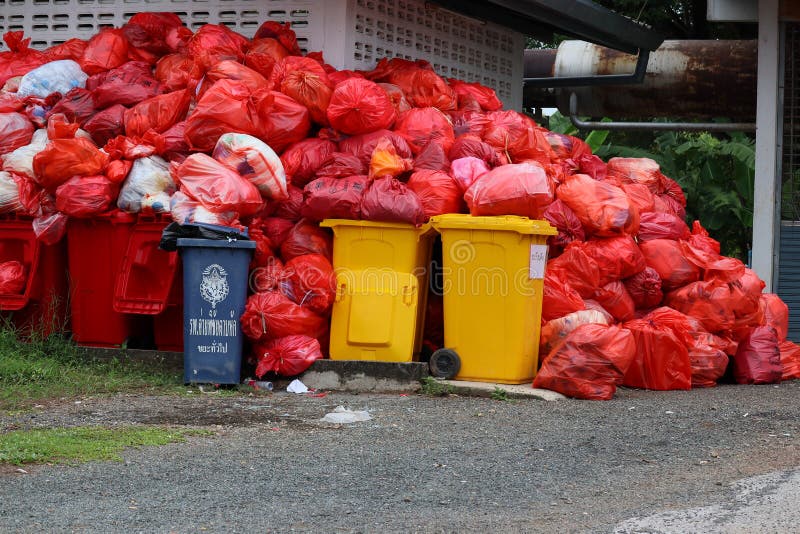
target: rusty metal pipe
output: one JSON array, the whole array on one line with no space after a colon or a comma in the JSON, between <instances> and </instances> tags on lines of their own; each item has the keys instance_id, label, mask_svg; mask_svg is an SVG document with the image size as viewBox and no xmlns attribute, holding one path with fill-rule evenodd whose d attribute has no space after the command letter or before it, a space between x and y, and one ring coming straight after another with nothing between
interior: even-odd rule
<instances>
[{"instance_id":1,"label":"rusty metal pipe","mask_svg":"<svg viewBox=\"0 0 800 534\"><path fill-rule=\"evenodd\" d=\"M534 105L555 103L564 115L568 114L570 93L575 92L579 97L578 115L600 117L605 116L648 119L655 117L673 117L706 119L722 116L737 120L755 120L757 41L742 40L730 41L673 40L664 42L660 48L650 54L647 71L641 84L616 85L609 87L579 87L560 89L525 88L525 101ZM552 51L526 51L526 65L538 65L529 72L526 67L525 76L542 76L548 69L553 77L585 76L630 73L636 62L636 56L627 54L581 41L563 41L554 56Z\"/></svg>"},{"instance_id":2,"label":"rusty metal pipe","mask_svg":"<svg viewBox=\"0 0 800 534\"><path fill-rule=\"evenodd\" d=\"M570 96L570 109L568 115L572 124L579 129L588 130L631 131L696 131L719 132L756 132L756 123L713 123L691 122L627 122L612 121L608 122L598 121L584 121L578 118L576 114L578 106L578 96L573 92Z\"/></svg>"}]
</instances>

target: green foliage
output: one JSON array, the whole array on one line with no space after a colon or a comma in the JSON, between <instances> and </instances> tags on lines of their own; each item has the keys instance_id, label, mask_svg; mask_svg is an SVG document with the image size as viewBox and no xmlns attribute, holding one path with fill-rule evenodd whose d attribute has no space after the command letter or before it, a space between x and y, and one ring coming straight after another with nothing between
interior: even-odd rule
<instances>
[{"instance_id":1,"label":"green foliage","mask_svg":"<svg viewBox=\"0 0 800 534\"><path fill-rule=\"evenodd\" d=\"M129 447L156 446L185 441L187 435L207 435L211 432L187 429L169 429L153 427L122 427L115 428L93 427L76 427L72 428L55 428L13 431L0 435L0 463L10 463L16 465L36 463L74 463L100 460L121 461L120 452Z\"/></svg>"},{"instance_id":2,"label":"green foliage","mask_svg":"<svg viewBox=\"0 0 800 534\"><path fill-rule=\"evenodd\" d=\"M510 401L507 391L501 388L496 386L490 396L491 400L504 401Z\"/></svg>"},{"instance_id":3,"label":"green foliage","mask_svg":"<svg viewBox=\"0 0 800 534\"><path fill-rule=\"evenodd\" d=\"M147 389L155 391L178 387L181 383L180 373L173 373L147 368L144 364L114 360L108 361L92 361L84 350L73 343L58 336L51 336L45 339L34 339L27 342L21 341L15 331L7 325L0 329L0 411L25 408L42 399L68 397L91 394L106 394L115 392Z\"/></svg>"},{"instance_id":4,"label":"green foliage","mask_svg":"<svg viewBox=\"0 0 800 534\"><path fill-rule=\"evenodd\" d=\"M421 381L421 393L425 395L437 397L446 396L453 393L453 389L450 385L442 383L441 381L431 376L426 376Z\"/></svg>"}]
</instances>

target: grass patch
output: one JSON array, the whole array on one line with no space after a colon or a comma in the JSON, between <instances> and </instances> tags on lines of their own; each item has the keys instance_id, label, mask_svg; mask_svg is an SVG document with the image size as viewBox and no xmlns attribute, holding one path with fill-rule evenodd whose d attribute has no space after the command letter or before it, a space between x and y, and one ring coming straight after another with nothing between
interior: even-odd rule
<instances>
[{"instance_id":1,"label":"grass patch","mask_svg":"<svg viewBox=\"0 0 800 534\"><path fill-rule=\"evenodd\" d=\"M35 463L64 463L69 464L93 461L121 461L120 452L130 447L156 446L185 441L188 435L209 435L209 431L186 429L169 429L154 427L125 427L117 428L95 427L75 427L71 428L41 429L9 432L0 436L0 463L19 465Z\"/></svg>"},{"instance_id":2,"label":"grass patch","mask_svg":"<svg viewBox=\"0 0 800 534\"><path fill-rule=\"evenodd\" d=\"M425 395L438 397L445 396L452 394L454 390L450 385L442 383L442 382L431 376L426 376L421 381L421 393Z\"/></svg>"},{"instance_id":3,"label":"grass patch","mask_svg":"<svg viewBox=\"0 0 800 534\"><path fill-rule=\"evenodd\" d=\"M110 394L120 392L135 392L164 393L178 390L182 385L182 375L178 372L164 371L139 362L131 362L91 360L83 349L71 342L57 336L52 336L46 339L33 339L28 342L20 341L15 332L8 328L0 328L0 410L7 411L25 409L42 400L55 398Z\"/></svg>"},{"instance_id":4,"label":"grass patch","mask_svg":"<svg viewBox=\"0 0 800 534\"><path fill-rule=\"evenodd\" d=\"M508 392L500 387L495 387L490 396L491 400L504 401L509 401Z\"/></svg>"}]
</instances>

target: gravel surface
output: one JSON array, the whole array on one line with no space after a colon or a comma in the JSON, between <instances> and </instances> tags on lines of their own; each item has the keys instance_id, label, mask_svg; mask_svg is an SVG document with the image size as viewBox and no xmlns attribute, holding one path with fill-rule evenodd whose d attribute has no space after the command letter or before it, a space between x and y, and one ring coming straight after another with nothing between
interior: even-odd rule
<instances>
[{"instance_id":1,"label":"gravel surface","mask_svg":"<svg viewBox=\"0 0 800 534\"><path fill-rule=\"evenodd\" d=\"M735 480L800 466L800 381L774 386L728 386L688 392L650 392L621 389L613 402L502 400L478 398L328 393L325 397L300 396L279 392L264 396L196 394L179 397L123 396L56 403L31 413L0 417L0 430L53 426L146 424L209 428L214 435L190 438L187 443L126 451L123 463L26 467L27 475L8 468L0 472L0 532L200 532L304 531L327 532L453 532L480 531L609 532L628 518L729 501L735 497ZM371 420L344 426L318 421L338 405L371 412Z\"/></svg>"}]
</instances>

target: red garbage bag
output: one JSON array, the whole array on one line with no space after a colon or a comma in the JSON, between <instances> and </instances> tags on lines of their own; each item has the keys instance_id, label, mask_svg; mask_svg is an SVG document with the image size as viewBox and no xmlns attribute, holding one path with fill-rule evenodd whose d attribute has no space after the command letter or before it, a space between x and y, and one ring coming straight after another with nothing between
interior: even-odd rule
<instances>
[{"instance_id":1,"label":"red garbage bag","mask_svg":"<svg viewBox=\"0 0 800 534\"><path fill-rule=\"evenodd\" d=\"M124 115L126 108L122 105L114 105L96 114L84 123L83 129L89 133L98 146L103 146L110 140L120 135L124 134Z\"/></svg>"},{"instance_id":2,"label":"red garbage bag","mask_svg":"<svg viewBox=\"0 0 800 534\"><path fill-rule=\"evenodd\" d=\"M412 160L400 157L391 141L386 138L382 138L377 144L371 156L368 175L371 179L388 176L397 177L411 170L413 165Z\"/></svg>"},{"instance_id":3,"label":"red garbage bag","mask_svg":"<svg viewBox=\"0 0 800 534\"><path fill-rule=\"evenodd\" d=\"M433 170L420 170L412 174L407 184L409 189L416 193L419 199L426 217L430 217L448 213L461 213L464 205L461 189L453 177L446 172Z\"/></svg>"},{"instance_id":4,"label":"red garbage bag","mask_svg":"<svg viewBox=\"0 0 800 534\"><path fill-rule=\"evenodd\" d=\"M131 106L158 95L162 92L161 84L152 75L151 68L147 63L131 61L119 67L107 72L93 76L87 82L87 89L91 90L95 106L100 110L116 104ZM93 83L93 79L97 77L97 84Z\"/></svg>"},{"instance_id":5,"label":"red garbage bag","mask_svg":"<svg viewBox=\"0 0 800 534\"><path fill-rule=\"evenodd\" d=\"M104 176L76 176L68 180L58 187L56 191L56 206L59 211L69 216L79 218L88 218L108 210L117 197L117 188Z\"/></svg>"},{"instance_id":6,"label":"red garbage bag","mask_svg":"<svg viewBox=\"0 0 800 534\"><path fill-rule=\"evenodd\" d=\"M782 376L781 380L785 381L787 380L800 379L800 346L790 341L780 341L779 346L782 369Z\"/></svg>"},{"instance_id":7,"label":"red garbage bag","mask_svg":"<svg viewBox=\"0 0 800 534\"><path fill-rule=\"evenodd\" d=\"M378 83L378 85L386 91L393 105L398 116L413 107L411 105L407 100L404 93L400 87L396 85L388 83Z\"/></svg>"},{"instance_id":8,"label":"red garbage bag","mask_svg":"<svg viewBox=\"0 0 800 534\"><path fill-rule=\"evenodd\" d=\"M653 308L660 305L663 299L662 285L662 281L657 271L651 267L646 267L644 270L623 281L634 303L636 309L646 309Z\"/></svg>"},{"instance_id":9,"label":"red garbage bag","mask_svg":"<svg viewBox=\"0 0 800 534\"><path fill-rule=\"evenodd\" d=\"M288 274L284 269L284 265L277 256L271 256L264 261L263 264L251 269L250 280L250 289L256 293L260 293L275 290L279 290L282 282L288 281Z\"/></svg>"},{"instance_id":10,"label":"red garbage bag","mask_svg":"<svg viewBox=\"0 0 800 534\"><path fill-rule=\"evenodd\" d=\"M627 322L624 326L632 332L636 345L636 355L625 375L623 384L630 387L657 390L687 390L691 388L691 365L686 345L680 341L669 327L644 319L637 319Z\"/></svg>"},{"instance_id":11,"label":"red garbage bag","mask_svg":"<svg viewBox=\"0 0 800 534\"><path fill-rule=\"evenodd\" d=\"M546 273L557 277L568 284L584 298L591 298L600 286L600 269L597 261L576 243L567 247L562 255L548 261L546 269Z\"/></svg>"},{"instance_id":12,"label":"red garbage bag","mask_svg":"<svg viewBox=\"0 0 800 534\"><path fill-rule=\"evenodd\" d=\"M306 219L301 219L294 227L281 245L281 257L287 262L296 257L311 254L319 254L332 261L332 238L329 231L320 227L315 223Z\"/></svg>"},{"instance_id":13,"label":"red garbage bag","mask_svg":"<svg viewBox=\"0 0 800 534\"><path fill-rule=\"evenodd\" d=\"M599 236L610 236L622 234L634 235L638 232L639 222L639 213L632 204L623 190L608 183L595 180L586 175L578 174L566 177L566 181L559 186L556 193L558 198L570 207L584 226L587 233Z\"/></svg>"},{"instance_id":14,"label":"red garbage bag","mask_svg":"<svg viewBox=\"0 0 800 534\"><path fill-rule=\"evenodd\" d=\"M350 135L363 134L389 128L393 125L396 119L395 109L386 91L374 82L360 78L350 78L338 84L333 91L327 110L327 118L331 126L337 130Z\"/></svg>"},{"instance_id":15,"label":"red garbage bag","mask_svg":"<svg viewBox=\"0 0 800 534\"><path fill-rule=\"evenodd\" d=\"M5 261L0 264L0 295L14 295L23 294L27 280L25 265L18 261Z\"/></svg>"},{"instance_id":16,"label":"red garbage bag","mask_svg":"<svg viewBox=\"0 0 800 534\"><path fill-rule=\"evenodd\" d=\"M582 140L574 136L561 134L549 131L543 131L544 135L552 150L554 155L558 158L563 160L580 157L585 154L591 154L591 148Z\"/></svg>"},{"instance_id":17,"label":"red garbage bag","mask_svg":"<svg viewBox=\"0 0 800 534\"><path fill-rule=\"evenodd\" d=\"M606 179L607 173L607 166L605 162L597 156L593 154L584 154L574 160L578 173L587 175L596 180L602 181Z\"/></svg>"},{"instance_id":18,"label":"red garbage bag","mask_svg":"<svg viewBox=\"0 0 800 534\"><path fill-rule=\"evenodd\" d=\"M52 245L60 241L66 233L68 217L62 213L54 213L50 214L37 216L32 223L32 227L37 240L46 245Z\"/></svg>"},{"instance_id":19,"label":"red garbage bag","mask_svg":"<svg viewBox=\"0 0 800 534\"><path fill-rule=\"evenodd\" d=\"M296 55L300 55L302 52L299 46L295 32L291 28L291 23L280 23L276 21L270 20L263 23L256 32L254 36L254 40L269 38L275 39L287 50L289 54Z\"/></svg>"},{"instance_id":20,"label":"red garbage bag","mask_svg":"<svg viewBox=\"0 0 800 534\"><path fill-rule=\"evenodd\" d=\"M30 48L31 37L25 38L23 31L9 31L3 34L3 39L9 50L0 53L0 88L11 78L19 76L23 76L32 70L50 61L45 54L40 51Z\"/></svg>"},{"instance_id":21,"label":"red garbage bag","mask_svg":"<svg viewBox=\"0 0 800 534\"><path fill-rule=\"evenodd\" d=\"M486 215L515 215L524 216L534 219L541 219L545 209L554 199L554 190L553 183L541 166L533 163L522 163L499 166L479 177L465 193L464 198L473 216Z\"/></svg>"},{"instance_id":22,"label":"red garbage bag","mask_svg":"<svg viewBox=\"0 0 800 534\"><path fill-rule=\"evenodd\" d=\"M413 159L413 171L429 170L449 172L451 164L445 148L439 143L434 141L425 146L421 152Z\"/></svg>"},{"instance_id":23,"label":"red garbage bag","mask_svg":"<svg viewBox=\"0 0 800 534\"><path fill-rule=\"evenodd\" d=\"M691 387L695 388L714 387L718 381L725 373L729 363L729 358L725 352L717 348L699 343L689 349L689 358L691 366Z\"/></svg>"},{"instance_id":24,"label":"red garbage bag","mask_svg":"<svg viewBox=\"0 0 800 534\"><path fill-rule=\"evenodd\" d=\"M467 191L478 178L489 171L489 166L481 159L469 156L453 160L451 164L450 173L457 182L462 193Z\"/></svg>"},{"instance_id":25,"label":"red garbage bag","mask_svg":"<svg viewBox=\"0 0 800 534\"><path fill-rule=\"evenodd\" d=\"M125 131L127 136L134 137L142 136L151 129L158 133L165 131L186 117L191 101L191 94L185 90L156 96L141 102L125 112Z\"/></svg>"},{"instance_id":26,"label":"red garbage bag","mask_svg":"<svg viewBox=\"0 0 800 534\"><path fill-rule=\"evenodd\" d=\"M187 48L188 55L193 58L204 71L208 70L221 61L230 60L242 62L244 58L245 52L249 40L225 26L213 24L205 24L199 28L189 40Z\"/></svg>"},{"instance_id":27,"label":"red garbage bag","mask_svg":"<svg viewBox=\"0 0 800 534\"><path fill-rule=\"evenodd\" d=\"M276 153L266 144L254 137L246 134L226 133L221 136L215 146L212 157L230 168L236 170L238 174L253 184L264 198L275 200L283 200L288 198L285 172L281 161Z\"/></svg>"},{"instance_id":28,"label":"red garbage bag","mask_svg":"<svg viewBox=\"0 0 800 534\"><path fill-rule=\"evenodd\" d=\"M727 284L715 281L699 281L687 285L668 294L665 299L665 304L685 314L698 319L708 331L713 333L726 331L734 327L735 320L733 300L730 289Z\"/></svg>"},{"instance_id":29,"label":"red garbage bag","mask_svg":"<svg viewBox=\"0 0 800 534\"><path fill-rule=\"evenodd\" d=\"M406 139L414 155L419 155L426 145L433 141L439 142L444 149L449 152L455 140L455 134L450 119L439 109L432 107L414 108L404 113L397 121L394 131Z\"/></svg>"},{"instance_id":30,"label":"red garbage bag","mask_svg":"<svg viewBox=\"0 0 800 534\"><path fill-rule=\"evenodd\" d=\"M60 44L54 45L44 50L44 54L46 57L46 61L49 62L60 60L72 60L76 62L80 61L87 46L88 42L84 40L76 38L72 38Z\"/></svg>"},{"instance_id":31,"label":"red garbage bag","mask_svg":"<svg viewBox=\"0 0 800 534\"><path fill-rule=\"evenodd\" d=\"M316 314L310 309L297 304L281 293L277 292L255 293L249 297L243 314L240 320L243 333L253 342L262 342L291 335L306 335L313 338L317 338L324 334L328 327L327 319Z\"/></svg>"},{"instance_id":32,"label":"red garbage bag","mask_svg":"<svg viewBox=\"0 0 800 534\"><path fill-rule=\"evenodd\" d=\"M604 309L608 311L613 316L615 320L622 322L633 319L635 314L635 304L622 281L617 280L609 283L596 290L592 298L600 303Z\"/></svg>"},{"instance_id":33,"label":"red garbage bag","mask_svg":"<svg viewBox=\"0 0 800 534\"><path fill-rule=\"evenodd\" d=\"M129 44L122 31L118 29L104 29L90 39L79 62L82 71L90 75L110 70L118 67L128 61L129 48Z\"/></svg>"},{"instance_id":34,"label":"red garbage bag","mask_svg":"<svg viewBox=\"0 0 800 534\"><path fill-rule=\"evenodd\" d=\"M228 79L240 81L252 92L267 89L268 85L267 80L259 73L238 62L231 60L223 60L211 67L205 74L206 79L210 86L217 81L224 79Z\"/></svg>"},{"instance_id":35,"label":"red garbage bag","mask_svg":"<svg viewBox=\"0 0 800 534\"><path fill-rule=\"evenodd\" d=\"M542 319L548 321L562 317L573 312L585 309L585 305L583 300L579 293L566 282L546 269L543 290Z\"/></svg>"},{"instance_id":36,"label":"red garbage bag","mask_svg":"<svg viewBox=\"0 0 800 534\"><path fill-rule=\"evenodd\" d=\"M501 153L507 153L510 158L510 162L518 162L524 160L535 160L544 165L549 164L554 154L544 134L544 130L539 128L532 119L515 111L507 110L503 111L487 112L486 117L489 122L483 134L483 140Z\"/></svg>"},{"instance_id":37,"label":"red garbage bag","mask_svg":"<svg viewBox=\"0 0 800 534\"><path fill-rule=\"evenodd\" d=\"M448 77L447 81L454 90L457 96L458 102L458 107L462 108L471 101L476 102L482 111L496 111L502 109L503 105L495 93L494 89L484 86L477 82L471 83Z\"/></svg>"},{"instance_id":38,"label":"red garbage bag","mask_svg":"<svg viewBox=\"0 0 800 534\"><path fill-rule=\"evenodd\" d=\"M101 174L108 161L108 156L97 148L90 140L83 138L75 138L71 139L58 139L50 141L44 150L35 155L33 159L33 167L35 175L35 181L50 191L54 191L60 185L73 176L89 176Z\"/></svg>"},{"instance_id":39,"label":"red garbage bag","mask_svg":"<svg viewBox=\"0 0 800 534\"><path fill-rule=\"evenodd\" d=\"M231 169L225 166L206 154L199 153L190 155L183 163L177 165L173 163L172 173L174 178L180 185L183 192L202 204L207 210L218 213L231 211L244 215L255 214L263 206L263 200L257 188L250 182Z\"/></svg>"},{"instance_id":40,"label":"red garbage bag","mask_svg":"<svg viewBox=\"0 0 800 534\"><path fill-rule=\"evenodd\" d=\"M637 235L639 242L649 241L655 239L669 239L674 240L685 239L689 237L690 233L689 229L685 221L672 214L662 213L647 212L640 214L640 224L639 231Z\"/></svg>"},{"instance_id":41,"label":"red garbage bag","mask_svg":"<svg viewBox=\"0 0 800 534\"><path fill-rule=\"evenodd\" d=\"M552 247L564 248L574 241L584 241L586 236L581 222L570 208L560 200L555 200L543 212L542 218L546 220L558 230L558 234L548 238L548 243Z\"/></svg>"},{"instance_id":42,"label":"red garbage bag","mask_svg":"<svg viewBox=\"0 0 800 534\"><path fill-rule=\"evenodd\" d=\"M280 157L288 180L298 187L302 187L314 179L318 170L326 159L336 151L336 144L329 140L317 138L308 138L295 143L288 147Z\"/></svg>"},{"instance_id":43,"label":"red garbage bag","mask_svg":"<svg viewBox=\"0 0 800 534\"><path fill-rule=\"evenodd\" d=\"M77 123L69 121L63 113L49 115L46 127L47 135L48 139L67 139L74 138L79 128Z\"/></svg>"},{"instance_id":44,"label":"red garbage bag","mask_svg":"<svg viewBox=\"0 0 800 534\"><path fill-rule=\"evenodd\" d=\"M258 361L255 372L257 378L261 378L269 372L273 372L281 376L289 377L301 374L307 370L313 362L323 357L318 340L305 335L292 335L268 341L264 344L258 344L252 350Z\"/></svg>"},{"instance_id":45,"label":"red garbage bag","mask_svg":"<svg viewBox=\"0 0 800 534\"><path fill-rule=\"evenodd\" d=\"M448 154L451 162L461 158L472 157L482 160L488 166L494 166L497 162L497 153L493 147L481 140L478 136L470 134L466 134L457 137L451 147Z\"/></svg>"},{"instance_id":46,"label":"red garbage bag","mask_svg":"<svg viewBox=\"0 0 800 534\"><path fill-rule=\"evenodd\" d=\"M681 287L698 280L700 276L700 269L693 263L687 260L683 253L683 249L678 241L667 239L655 239L638 244L648 266L654 269L662 280L662 286L664 290L669 291Z\"/></svg>"},{"instance_id":47,"label":"red garbage bag","mask_svg":"<svg viewBox=\"0 0 800 534\"><path fill-rule=\"evenodd\" d=\"M275 204L274 216L296 222L301 219L301 210L304 198L304 193L302 189L290 184L287 187L289 197L286 201L281 201Z\"/></svg>"},{"instance_id":48,"label":"red garbage bag","mask_svg":"<svg viewBox=\"0 0 800 534\"><path fill-rule=\"evenodd\" d=\"M285 269L293 288L295 300L300 305L308 308L321 316L329 316L335 297L336 283L332 265L327 258L319 254L308 254L291 259L285 265Z\"/></svg>"},{"instance_id":49,"label":"red garbage bag","mask_svg":"<svg viewBox=\"0 0 800 534\"><path fill-rule=\"evenodd\" d=\"M567 335L578 327L585 324L595 324L608 325L610 319L603 313L599 311L586 309L570 313L562 317L548 321L541 326L540 345L540 356L542 360L556 347L560 344Z\"/></svg>"},{"instance_id":50,"label":"red garbage bag","mask_svg":"<svg viewBox=\"0 0 800 534\"><path fill-rule=\"evenodd\" d=\"M319 178L307 184L304 190L304 201L301 210L302 216L316 221L337 218L356 220L360 218L361 204L364 193L368 187L368 176L351 176L346 178Z\"/></svg>"},{"instance_id":51,"label":"red garbage bag","mask_svg":"<svg viewBox=\"0 0 800 534\"><path fill-rule=\"evenodd\" d=\"M269 238L263 232L260 228L249 227L249 238L257 244L249 267L251 271L259 267L265 266L278 259L273 251L274 246Z\"/></svg>"},{"instance_id":52,"label":"red garbage bag","mask_svg":"<svg viewBox=\"0 0 800 534\"><path fill-rule=\"evenodd\" d=\"M341 152L333 152L325 158L315 174L317 178L342 178L355 175L364 175L368 172L366 168L358 157Z\"/></svg>"},{"instance_id":53,"label":"red garbage bag","mask_svg":"<svg viewBox=\"0 0 800 534\"><path fill-rule=\"evenodd\" d=\"M653 160L648 158L630 158L616 157L609 160L607 166L608 177L617 179L622 183L639 183L647 186L650 191L654 194L659 194L665 192L663 184L664 177L660 170L659 164Z\"/></svg>"},{"instance_id":54,"label":"red garbage bag","mask_svg":"<svg viewBox=\"0 0 800 534\"><path fill-rule=\"evenodd\" d=\"M183 54L176 53L164 56L157 62L154 74L155 78L161 83L165 91L175 91L187 88L194 88L203 76L202 68L197 64L193 58Z\"/></svg>"},{"instance_id":55,"label":"red garbage bag","mask_svg":"<svg viewBox=\"0 0 800 534\"><path fill-rule=\"evenodd\" d=\"M163 12L142 12L134 14L122 28L124 35L132 46L146 50L154 54L163 55L169 52L170 48L167 42L167 37L170 31L183 27L181 19L175 13Z\"/></svg>"},{"instance_id":56,"label":"red garbage bag","mask_svg":"<svg viewBox=\"0 0 800 534\"><path fill-rule=\"evenodd\" d=\"M264 97L262 102L258 107L260 119L260 130L256 135L269 145L276 153L280 154L289 146L306 138L310 130L311 126L308 110L296 101L280 92L270 91Z\"/></svg>"},{"instance_id":57,"label":"red garbage bag","mask_svg":"<svg viewBox=\"0 0 800 534\"><path fill-rule=\"evenodd\" d=\"M310 57L288 56L275 66L270 78L273 88L289 96L307 108L313 122L326 127L329 123L327 112L333 93L333 87L324 68L316 61Z\"/></svg>"},{"instance_id":58,"label":"red garbage bag","mask_svg":"<svg viewBox=\"0 0 800 534\"><path fill-rule=\"evenodd\" d=\"M646 185L637 183L625 183L619 184L615 183L613 179L608 179L607 182L612 183L623 189L631 202L637 209L641 215L655 211L655 198Z\"/></svg>"},{"instance_id":59,"label":"red garbage bag","mask_svg":"<svg viewBox=\"0 0 800 534\"><path fill-rule=\"evenodd\" d=\"M761 294L766 285L764 281L760 279L756 273L751 268L745 268L745 273L739 281L744 291L748 294L757 296Z\"/></svg>"},{"instance_id":60,"label":"red garbage bag","mask_svg":"<svg viewBox=\"0 0 800 534\"><path fill-rule=\"evenodd\" d=\"M398 222L419 225L425 222L426 218L422 205L418 196L403 183L392 177L384 177L371 181L362 199L361 212L362 219L381 222Z\"/></svg>"},{"instance_id":61,"label":"red garbage bag","mask_svg":"<svg viewBox=\"0 0 800 534\"><path fill-rule=\"evenodd\" d=\"M399 69L388 78L388 82L401 88L411 106L415 108L435 107L443 111L455 110L457 106L457 98L456 93L446 81L429 68L414 67Z\"/></svg>"},{"instance_id":62,"label":"red garbage bag","mask_svg":"<svg viewBox=\"0 0 800 534\"><path fill-rule=\"evenodd\" d=\"M74 88L65 94L61 100L53 106L47 114L48 118L54 115L59 114L66 116L69 121L82 124L94 115L97 111L92 92L82 88Z\"/></svg>"},{"instance_id":63,"label":"red garbage bag","mask_svg":"<svg viewBox=\"0 0 800 534\"><path fill-rule=\"evenodd\" d=\"M574 398L590 400L610 400L629 368L635 355L636 345L633 335L629 330L616 326L608 326L597 324L586 324L580 326L567 335L562 342L544 361L533 382L533 387L549 389Z\"/></svg>"},{"instance_id":64,"label":"red garbage bag","mask_svg":"<svg viewBox=\"0 0 800 534\"><path fill-rule=\"evenodd\" d=\"M412 158L412 152L405 138L394 132L387 130L377 130L377 131L351 137L342 140L339 144L339 149L341 152L353 155L359 158L364 167L364 171L367 169L371 161L372 154L382 139L386 138L391 141L398 155L403 158ZM360 172L355 174L365 174L365 172Z\"/></svg>"},{"instance_id":65,"label":"red garbage bag","mask_svg":"<svg viewBox=\"0 0 800 534\"><path fill-rule=\"evenodd\" d=\"M0 155L6 154L26 145L30 144L33 134L35 128L28 118L24 114L13 112L7 113L0 113Z\"/></svg>"},{"instance_id":66,"label":"red garbage bag","mask_svg":"<svg viewBox=\"0 0 800 534\"><path fill-rule=\"evenodd\" d=\"M788 307L778 295L770 293L760 295L760 306L763 310L763 316L762 325L775 328L779 341L785 341L788 335L789 317L789 312Z\"/></svg>"},{"instance_id":67,"label":"red garbage bag","mask_svg":"<svg viewBox=\"0 0 800 534\"><path fill-rule=\"evenodd\" d=\"M733 358L733 371L735 383L744 384L768 384L781 382L783 374L783 367L781 361L781 356L777 334L774 328L767 326L759 326L752 329L749 334L739 342L737 351Z\"/></svg>"},{"instance_id":68,"label":"red garbage bag","mask_svg":"<svg viewBox=\"0 0 800 534\"><path fill-rule=\"evenodd\" d=\"M246 66L258 72L267 79L271 77L273 69L281 60L289 55L288 50L275 39L271 38L252 39L246 53L244 62Z\"/></svg>"},{"instance_id":69,"label":"red garbage bag","mask_svg":"<svg viewBox=\"0 0 800 534\"><path fill-rule=\"evenodd\" d=\"M597 261L600 271L600 284L605 285L610 282L630 277L642 271L647 267L645 259L641 251L632 237L626 235L601 239L594 238L582 243L577 243L573 246L581 246L588 255Z\"/></svg>"},{"instance_id":70,"label":"red garbage bag","mask_svg":"<svg viewBox=\"0 0 800 534\"><path fill-rule=\"evenodd\" d=\"M295 225L292 221L276 217L268 217L264 218L259 218L252 223L251 227L258 227L270 241L276 249L279 249Z\"/></svg>"},{"instance_id":71,"label":"red garbage bag","mask_svg":"<svg viewBox=\"0 0 800 534\"><path fill-rule=\"evenodd\" d=\"M260 116L260 106L267 103L261 94L255 96L246 85L239 81L226 79L218 81L206 91L187 120L185 135L192 149L200 151L211 151L222 134L233 132L243 133L259 137L262 127ZM269 145L277 152L276 147Z\"/></svg>"}]
</instances>

